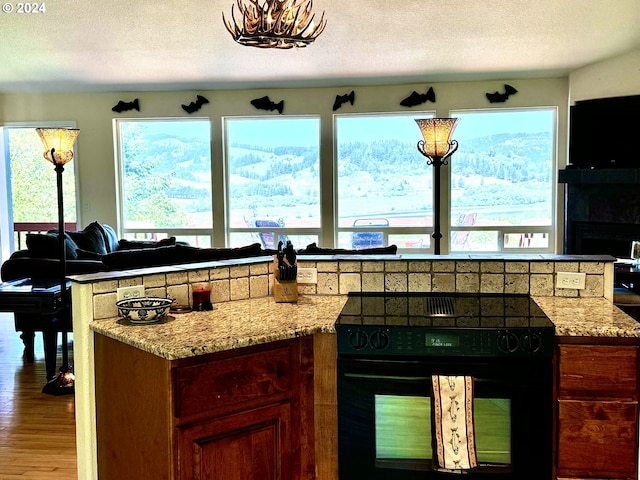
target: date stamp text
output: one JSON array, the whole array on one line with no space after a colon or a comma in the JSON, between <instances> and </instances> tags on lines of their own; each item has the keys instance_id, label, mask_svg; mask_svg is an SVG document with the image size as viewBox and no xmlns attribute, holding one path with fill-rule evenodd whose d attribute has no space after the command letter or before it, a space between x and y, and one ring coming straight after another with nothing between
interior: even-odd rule
<instances>
[{"instance_id":1,"label":"date stamp text","mask_svg":"<svg viewBox=\"0 0 640 480\"><path fill-rule=\"evenodd\" d=\"M3 13L8 14L42 14L46 13L46 4L43 2L21 2L13 3L7 2L2 4L1 8Z\"/></svg>"}]
</instances>

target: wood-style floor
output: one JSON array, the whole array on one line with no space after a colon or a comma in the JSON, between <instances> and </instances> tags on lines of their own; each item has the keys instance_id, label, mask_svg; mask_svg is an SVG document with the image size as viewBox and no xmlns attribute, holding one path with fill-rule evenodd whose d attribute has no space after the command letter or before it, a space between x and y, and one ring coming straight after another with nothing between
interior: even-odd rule
<instances>
[{"instance_id":1,"label":"wood-style floor","mask_svg":"<svg viewBox=\"0 0 640 480\"><path fill-rule=\"evenodd\" d=\"M28 363L23 356L23 344L14 328L13 313L0 313L0 480L18 479L41 480L77 480L75 436L75 407L73 395L55 396L43 394L41 390L46 381L44 357L41 334L36 333L35 359L34 363ZM61 351L59 347L57 369L61 363Z\"/></svg>"}]
</instances>

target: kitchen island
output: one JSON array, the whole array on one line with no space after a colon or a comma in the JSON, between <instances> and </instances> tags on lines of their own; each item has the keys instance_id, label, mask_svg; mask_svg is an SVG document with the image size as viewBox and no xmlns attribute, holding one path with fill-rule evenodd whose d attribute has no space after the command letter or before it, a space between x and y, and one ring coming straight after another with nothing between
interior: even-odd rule
<instances>
[{"instance_id":1,"label":"kitchen island","mask_svg":"<svg viewBox=\"0 0 640 480\"><path fill-rule=\"evenodd\" d=\"M334 390L325 386L331 384L332 362L335 358L334 325L347 296L301 296L297 304L280 304L267 297L218 304L214 311L170 316L160 323L140 326L118 317L93 322L90 327L96 334L96 355L98 431L100 478L124 478L113 461L132 451L136 454L127 460L131 479L153 468L157 478L198 478L199 464L206 464L207 446L213 442L217 451L229 447L216 439L222 430L225 437L241 442L253 425L271 421L282 429L263 438L251 434L247 442L263 451L280 452L281 458L269 458L283 471L283 478L317 478L335 479L335 452L327 436L335 436ZM620 369L612 374L635 375L636 345L640 336L640 325L604 298L533 297L536 302L556 325L560 358L568 358L572 368L580 367L576 355L584 351L588 362L595 354L601 368L606 358ZM620 455L620 445L612 444L620 436L636 435L637 408L636 385L623 379L628 394L621 402L599 402L597 398L559 399L558 407L560 421L579 430L596 404L600 413L607 411L606 421L594 419L600 433L612 435L609 450ZM315 424L320 425L315 439L308 436L313 429L312 403L319 404ZM122 373L122 360L129 364L145 367L143 371ZM144 430L145 443L126 444L126 439L139 443L139 438L130 432L139 428ZM562 431L559 437L562 455L565 441L577 442L575 432L567 439ZM293 438L291 443L274 444L274 438L281 442L283 434ZM313 381L324 383L314 398ZM637 452L634 441L625 445L627 452ZM246 418L247 412L259 412L264 418ZM149 440L150 434L167 442L160 445ZM116 404L121 396L128 398L124 407ZM148 383L149 375L166 380ZM582 449L588 449L588 439L582 438ZM314 359L314 339L320 355ZM257 379L262 382L259 388L250 384ZM223 470L219 474L231 478L231 473ZM607 345L615 338L621 345ZM576 419L576 407L584 410ZM172 459L178 466L174 477ZM124 421L114 426L116 417ZM166 452L157 458L153 452ZM158 422L158 417L164 417L167 422Z\"/></svg>"},{"instance_id":2,"label":"kitchen island","mask_svg":"<svg viewBox=\"0 0 640 480\"><path fill-rule=\"evenodd\" d=\"M541 305L559 328L558 333L576 338L586 338L590 335L608 335L633 342L640 335L635 321L612 306L613 258L598 256L491 256L484 258L469 255L449 256L368 256L299 258L300 266L318 269L318 284L302 286L299 304L277 304L269 294L272 275L270 258L238 262L216 262L200 265L80 276L72 279L76 389L78 471L84 480L98 479L97 463L95 389L96 378L94 337L130 348L162 362L198 362L206 357L232 355L250 349L308 338L313 338L314 381L316 418L328 416L335 405L331 406L331 377L335 378L335 352L333 324L349 291L419 291L505 293L525 293L548 300L548 305ZM164 324L141 326L124 325L114 307L117 286L144 285L147 295L176 297L180 303L188 302L192 286L204 281L210 281L215 308L212 312L177 315ZM555 287L555 275L562 271L585 272L587 289L580 291ZM316 446L317 462L335 450L335 438L327 432ZM581 310L575 310L583 302L594 302ZM336 478L319 474L317 478Z\"/></svg>"}]
</instances>

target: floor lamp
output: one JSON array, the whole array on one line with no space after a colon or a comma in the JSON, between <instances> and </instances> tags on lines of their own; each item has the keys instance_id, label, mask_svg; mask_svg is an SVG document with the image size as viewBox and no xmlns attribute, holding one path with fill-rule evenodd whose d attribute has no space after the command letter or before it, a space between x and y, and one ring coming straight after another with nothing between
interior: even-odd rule
<instances>
[{"instance_id":1,"label":"floor lamp","mask_svg":"<svg viewBox=\"0 0 640 480\"><path fill-rule=\"evenodd\" d=\"M71 319L71 313L70 296L66 287L66 259L62 176L64 165L73 159L73 146L76 138L79 133L79 129L52 128L37 128L36 131L45 147L44 158L54 165L57 179L58 227L58 242L60 266L59 273L61 296L60 315L64 318ZM43 388L43 393L55 395L73 394L75 390L73 370L69 364L68 355L68 345L66 328L62 327L62 353L63 359L59 374L49 381Z\"/></svg>"},{"instance_id":2,"label":"floor lamp","mask_svg":"<svg viewBox=\"0 0 640 480\"><path fill-rule=\"evenodd\" d=\"M440 214L441 190L440 167L447 164L446 160L458 149L458 142L455 140L451 140L451 135L458 120L457 118L433 118L429 119L415 119L420 129L424 139L418 142L417 147L421 154L427 158L427 164L434 166L434 221L432 237L434 241L434 253L440 256L440 241L442 237L440 222Z\"/></svg>"}]
</instances>

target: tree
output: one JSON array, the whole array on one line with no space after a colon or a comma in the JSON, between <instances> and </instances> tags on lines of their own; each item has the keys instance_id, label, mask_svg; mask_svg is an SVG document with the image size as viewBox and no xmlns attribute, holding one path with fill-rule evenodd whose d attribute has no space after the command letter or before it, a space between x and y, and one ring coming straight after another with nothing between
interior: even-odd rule
<instances>
[{"instance_id":1,"label":"tree","mask_svg":"<svg viewBox=\"0 0 640 480\"><path fill-rule=\"evenodd\" d=\"M43 157L44 147L34 128L24 128L8 128L10 172L12 195L12 213L14 222L57 222L58 218L56 176L53 165ZM65 222L76 222L76 199L75 176L73 163L67 163L63 175L63 190L64 216Z\"/></svg>"},{"instance_id":2,"label":"tree","mask_svg":"<svg viewBox=\"0 0 640 480\"><path fill-rule=\"evenodd\" d=\"M167 193L171 185L172 172L160 172L161 156L153 156L147 153L150 149L149 140L145 133L143 126L137 122L123 123L121 132L123 175L123 186L126 212L127 226L131 227L133 223L139 222L156 227L176 227L181 225L177 210L170 200Z\"/></svg>"}]
</instances>

